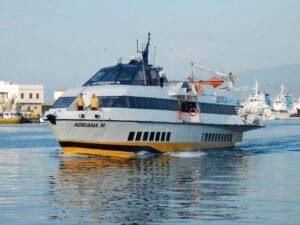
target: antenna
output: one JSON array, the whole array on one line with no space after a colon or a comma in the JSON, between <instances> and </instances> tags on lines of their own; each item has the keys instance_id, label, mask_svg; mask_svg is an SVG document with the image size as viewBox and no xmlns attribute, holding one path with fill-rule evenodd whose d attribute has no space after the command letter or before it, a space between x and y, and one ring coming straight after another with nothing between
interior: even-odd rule
<instances>
[{"instance_id":1,"label":"antenna","mask_svg":"<svg viewBox=\"0 0 300 225\"><path fill-rule=\"evenodd\" d=\"M139 50L138 38L137 41L137 51L138 53L142 53L142 56L144 64L148 65L148 56L149 52L150 40L150 31L148 34L148 38L147 43L145 49L142 45L142 50Z\"/></svg>"},{"instance_id":2,"label":"antenna","mask_svg":"<svg viewBox=\"0 0 300 225\"><path fill-rule=\"evenodd\" d=\"M136 40L137 46L137 52L140 53L142 52L139 50L139 46L138 39Z\"/></svg>"},{"instance_id":3,"label":"antenna","mask_svg":"<svg viewBox=\"0 0 300 225\"><path fill-rule=\"evenodd\" d=\"M155 64L156 52L156 46L154 46L154 50L153 61L153 65L155 68Z\"/></svg>"},{"instance_id":4,"label":"antenna","mask_svg":"<svg viewBox=\"0 0 300 225\"><path fill-rule=\"evenodd\" d=\"M173 49L174 48L170 47L170 76L173 77Z\"/></svg>"}]
</instances>

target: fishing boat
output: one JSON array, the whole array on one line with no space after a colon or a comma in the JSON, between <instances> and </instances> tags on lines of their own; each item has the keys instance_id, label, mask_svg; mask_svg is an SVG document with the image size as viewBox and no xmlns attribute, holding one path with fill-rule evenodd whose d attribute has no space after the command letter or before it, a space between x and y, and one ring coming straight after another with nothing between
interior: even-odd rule
<instances>
[{"instance_id":1,"label":"fishing boat","mask_svg":"<svg viewBox=\"0 0 300 225\"><path fill-rule=\"evenodd\" d=\"M22 119L22 114L18 112L10 111L5 111L2 113L0 113L0 124L8 124L21 123Z\"/></svg>"},{"instance_id":2,"label":"fishing boat","mask_svg":"<svg viewBox=\"0 0 300 225\"><path fill-rule=\"evenodd\" d=\"M204 81L199 80L168 81L166 74L161 78L162 68L150 64L148 60L150 41L150 33L148 39L145 49L139 50L141 57L133 57L126 63L119 62L113 66L102 68L79 88L70 89L61 96L45 114L45 118L54 134L64 153L77 154L91 154L115 157L133 157L140 154L151 153L158 154L176 151L189 151L232 147L237 142L242 142L243 132L263 127L257 116L253 115L242 117L238 115L239 106L228 88L222 88L223 83L230 80L227 75ZM100 109L92 110L89 106L91 95L96 95L99 100ZM76 110L76 100L81 94L85 103L83 110Z\"/></svg>"}]
</instances>

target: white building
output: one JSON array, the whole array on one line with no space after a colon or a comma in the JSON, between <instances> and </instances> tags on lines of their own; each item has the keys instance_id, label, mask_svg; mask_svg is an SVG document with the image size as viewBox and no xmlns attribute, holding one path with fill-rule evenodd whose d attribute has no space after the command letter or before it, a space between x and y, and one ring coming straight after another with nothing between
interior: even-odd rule
<instances>
[{"instance_id":1,"label":"white building","mask_svg":"<svg viewBox=\"0 0 300 225\"><path fill-rule=\"evenodd\" d=\"M68 88L64 87L59 89L58 89L54 91L54 101L56 101L62 94L68 90Z\"/></svg>"},{"instance_id":2,"label":"white building","mask_svg":"<svg viewBox=\"0 0 300 225\"><path fill-rule=\"evenodd\" d=\"M17 110L23 112L29 112L37 114L41 114L42 110L42 105L44 102L44 89L43 85L18 84L13 84L12 82L0 81L0 106L1 104L0 110L5 110L6 107L8 102L13 99L15 103L13 107Z\"/></svg>"}]
</instances>

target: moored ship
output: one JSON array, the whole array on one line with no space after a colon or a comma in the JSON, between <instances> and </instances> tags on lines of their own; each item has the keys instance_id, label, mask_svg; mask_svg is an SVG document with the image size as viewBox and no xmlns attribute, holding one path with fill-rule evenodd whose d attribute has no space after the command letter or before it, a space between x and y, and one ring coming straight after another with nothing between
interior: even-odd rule
<instances>
[{"instance_id":1,"label":"moored ship","mask_svg":"<svg viewBox=\"0 0 300 225\"><path fill-rule=\"evenodd\" d=\"M273 101L273 108L276 119L290 119L291 109L292 111L293 102L291 94L286 90L285 89L283 83L281 86L281 91L278 96L275 97Z\"/></svg>"},{"instance_id":2,"label":"moored ship","mask_svg":"<svg viewBox=\"0 0 300 225\"><path fill-rule=\"evenodd\" d=\"M300 98L299 96L298 100L293 103L290 113L290 117L296 117L296 118L300 117Z\"/></svg>"},{"instance_id":3,"label":"moored ship","mask_svg":"<svg viewBox=\"0 0 300 225\"><path fill-rule=\"evenodd\" d=\"M5 111L1 113L0 114L0 124L10 124L21 123L22 119L22 114L18 112L10 111Z\"/></svg>"},{"instance_id":4,"label":"moored ship","mask_svg":"<svg viewBox=\"0 0 300 225\"><path fill-rule=\"evenodd\" d=\"M183 81L169 82L165 75L162 84L160 74L161 68L149 64L148 57L150 41L150 34L141 58L133 58L127 64L119 63L114 66L102 68L81 87L68 90L56 101L51 109L45 114L49 125L65 153L86 154L92 154L117 157L132 157L141 152L160 153L175 151L185 151L232 147L237 142L242 142L243 132L262 127L260 120L252 114L247 117L240 117L237 112L239 108L229 89L222 89L221 87L225 79L220 82L220 78L207 81ZM89 103L91 97L94 93L99 99L99 109L91 110L86 103L83 110L77 111L76 106L76 98L82 93L84 102Z\"/></svg>"},{"instance_id":5,"label":"moored ship","mask_svg":"<svg viewBox=\"0 0 300 225\"><path fill-rule=\"evenodd\" d=\"M245 114L254 114L259 115L262 119L263 120L270 120L275 119L272 108L270 96L268 93L263 92L259 90L258 82L256 80L255 83L255 88L254 86L255 94L251 95L244 101L241 104Z\"/></svg>"}]
</instances>

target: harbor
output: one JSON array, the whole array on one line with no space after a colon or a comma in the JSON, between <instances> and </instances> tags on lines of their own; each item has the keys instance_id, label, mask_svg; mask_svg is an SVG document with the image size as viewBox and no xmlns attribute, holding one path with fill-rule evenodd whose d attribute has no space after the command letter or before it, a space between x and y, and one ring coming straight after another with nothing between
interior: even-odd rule
<instances>
[{"instance_id":1,"label":"harbor","mask_svg":"<svg viewBox=\"0 0 300 225\"><path fill-rule=\"evenodd\" d=\"M0 199L1 225L42 224L183 224L200 224L204 223L217 224L280 224L295 225L300 221L299 208L300 203L299 182L300 138L299 121L289 121L277 120L267 122L266 127L246 134L243 143L238 144L235 148L204 152L172 153L157 157L130 159L112 159L62 154L60 148L46 124L20 124L0 126L0 183Z\"/></svg>"},{"instance_id":2,"label":"harbor","mask_svg":"<svg viewBox=\"0 0 300 225\"><path fill-rule=\"evenodd\" d=\"M292 94L284 88L284 84L281 85L281 91L277 96L272 98L268 93L260 90L259 86L257 81L255 81L254 94L252 94L245 100L241 100L241 107L240 114L255 114L261 117L262 120L281 120L296 119L300 119L300 96L297 101L297 99L293 99Z\"/></svg>"},{"instance_id":3,"label":"harbor","mask_svg":"<svg viewBox=\"0 0 300 225\"><path fill-rule=\"evenodd\" d=\"M300 220L300 87L300 30L300 0L209 1L160 1L156 0L108 1L27 1L12 0L0 2L0 225L65 225L84 224L123 225L197 225L201 224L224 225L262 224L267 225L298 225Z\"/></svg>"}]
</instances>

